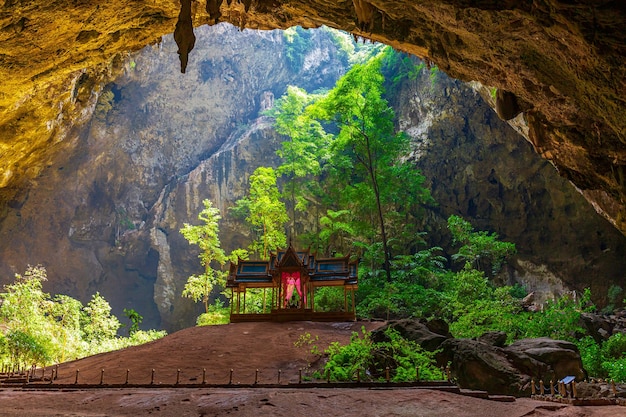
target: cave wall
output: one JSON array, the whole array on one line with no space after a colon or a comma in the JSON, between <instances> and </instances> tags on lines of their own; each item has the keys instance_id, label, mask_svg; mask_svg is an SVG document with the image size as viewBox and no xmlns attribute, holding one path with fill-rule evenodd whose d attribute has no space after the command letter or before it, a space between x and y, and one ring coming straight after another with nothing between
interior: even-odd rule
<instances>
[{"instance_id":1,"label":"cave wall","mask_svg":"<svg viewBox=\"0 0 626 417\"><path fill-rule=\"evenodd\" d=\"M466 84L450 78L441 72L432 72L425 68L415 80L406 80L392 99L399 121L399 127L412 136L412 152L410 157L426 177L437 206L429 209L426 228L430 245L452 248L449 235L445 231L447 217L452 214L460 215L471 222L475 229L498 233L501 239L515 243L519 251L498 278L502 284L520 283L529 291L535 291L538 303L569 290L581 291L590 287L595 301L605 303L609 285L623 285L626 267L626 239L607 220L600 217L579 191L563 178L550 163L537 156L532 147L519 133L527 128L524 117L517 118L518 130L514 129L498 118L494 110L495 102L489 89L474 83Z\"/></svg>"}]
</instances>

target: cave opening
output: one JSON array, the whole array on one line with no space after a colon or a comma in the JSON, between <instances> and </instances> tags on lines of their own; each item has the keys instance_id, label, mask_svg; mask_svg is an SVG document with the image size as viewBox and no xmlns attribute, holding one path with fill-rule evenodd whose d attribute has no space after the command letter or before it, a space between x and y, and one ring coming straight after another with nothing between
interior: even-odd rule
<instances>
[{"instance_id":1,"label":"cave opening","mask_svg":"<svg viewBox=\"0 0 626 417\"><path fill-rule=\"evenodd\" d=\"M248 178L257 166L280 164L276 152L281 140L262 111L284 95L289 85L300 86L313 93L331 89L362 53L383 48L382 44L355 42L351 35L324 28L312 30L294 27L286 31L241 30L227 23L195 28L194 49L187 61L184 74L180 74L180 48L173 35L167 35L159 42L125 58L121 73L104 90L113 93L106 106L98 105L101 112L88 126L87 141L94 146L81 155L86 164L78 169L85 175L97 175L109 187L100 195L125 216L118 216L116 249L110 257L118 262L141 265L143 278L137 286L155 298L148 316L168 329L178 328L199 310L179 296L185 278L197 268L195 253L177 232L183 222L193 221L203 197L215 201L227 218L223 222L224 247L245 247L249 238L236 221L228 217L228 210L246 190ZM392 80L387 85L398 95L388 99L398 114L396 125L411 137L410 159L425 175L437 204L430 208L421 227L429 233L428 245L450 246L450 237L443 233L446 216L457 213L469 219L477 229L497 232L502 238L517 243L519 256L497 280L503 284L519 283L532 289L535 281L544 279L556 282L545 294L584 284L571 277L599 266L613 275L623 262L595 254L591 263L569 260L571 246L559 246L559 242L582 240L590 229L601 228L612 238L582 246L579 251L605 253L607 247L624 248L619 235L595 215L587 203L549 165L535 155L531 145L518 133L526 128L520 115L513 128L494 116L494 90L476 83L468 84L449 78L435 67L405 55L415 70L406 80ZM540 220L543 212L566 213L548 222ZM85 228L86 217L72 219L75 229ZM109 233L104 224L92 233ZM108 257L99 255L99 262L106 265ZM135 294L122 302L131 305ZM524 178L542 178L534 184ZM593 216L597 221L583 225ZM568 206L575 199L575 210ZM121 299L114 307L121 310ZM110 172L135 174L114 175Z\"/></svg>"}]
</instances>

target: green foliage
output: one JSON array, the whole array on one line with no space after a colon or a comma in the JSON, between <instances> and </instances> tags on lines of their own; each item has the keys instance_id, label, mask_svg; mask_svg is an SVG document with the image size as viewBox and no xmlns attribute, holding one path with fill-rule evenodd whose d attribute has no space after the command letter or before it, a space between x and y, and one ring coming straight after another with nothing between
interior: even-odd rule
<instances>
[{"instance_id":1,"label":"green foliage","mask_svg":"<svg viewBox=\"0 0 626 417\"><path fill-rule=\"evenodd\" d=\"M225 307L223 301L217 299L213 304L209 306L209 311L198 316L196 323L197 326L217 325L224 324L228 324L230 321L230 309L227 307Z\"/></svg>"},{"instance_id":2,"label":"green foliage","mask_svg":"<svg viewBox=\"0 0 626 417\"><path fill-rule=\"evenodd\" d=\"M350 65L365 63L374 56L387 47L385 45L371 42L358 42L351 34L341 31L329 28L325 26L321 28L331 35L333 42L337 47L340 58L344 64L352 66Z\"/></svg>"},{"instance_id":3,"label":"green foliage","mask_svg":"<svg viewBox=\"0 0 626 417\"><path fill-rule=\"evenodd\" d=\"M448 228L452 234L454 243L462 245L458 253L452 256L452 260L459 260L473 263L476 268L483 270L490 265L492 274L499 272L506 259L516 253L515 244L512 243L499 241L497 234L484 231L474 232L470 223L460 217L452 214L448 219Z\"/></svg>"},{"instance_id":4,"label":"green foliage","mask_svg":"<svg viewBox=\"0 0 626 417\"><path fill-rule=\"evenodd\" d=\"M124 315L130 320L131 324L128 329L128 334L130 336L139 330L139 326L143 320L143 316L141 316L138 312L133 309L128 309L124 308L123 311Z\"/></svg>"},{"instance_id":5,"label":"green foliage","mask_svg":"<svg viewBox=\"0 0 626 417\"><path fill-rule=\"evenodd\" d=\"M586 336L576 343L580 351L584 367L590 377L612 379L620 383L626 383L626 334L622 333L616 333L603 343L599 344L590 336Z\"/></svg>"},{"instance_id":6,"label":"green foliage","mask_svg":"<svg viewBox=\"0 0 626 417\"><path fill-rule=\"evenodd\" d=\"M111 314L111 308L107 301L97 292L84 308L81 302L65 295L52 295L42 292L42 284L48 279L44 266L28 267L23 275L16 274L14 282L3 287L5 291L0 296L0 317L4 331L0 336L0 362L25 367L33 365L45 365L50 363L76 359L87 355L138 344L164 336L166 332L134 332L131 338L117 337L117 331L120 326L119 320Z\"/></svg>"},{"instance_id":7,"label":"green foliage","mask_svg":"<svg viewBox=\"0 0 626 417\"><path fill-rule=\"evenodd\" d=\"M269 252L286 246L286 237L283 226L288 220L285 204L280 199L280 194L276 184L277 180L276 171L270 167L258 167L249 178L250 186L249 197L240 199L237 203L236 212L247 212L246 220L254 229L259 237L249 246L252 251L258 253L261 259L269 259Z\"/></svg>"},{"instance_id":8,"label":"green foliage","mask_svg":"<svg viewBox=\"0 0 626 417\"><path fill-rule=\"evenodd\" d=\"M333 194L342 208L350 210L355 219L353 229L367 241L373 239L382 242L383 266L390 281L390 252L388 232L396 229L405 229L414 222L409 221L409 212L418 205L431 200L428 190L423 187L425 179L401 157L406 154L409 144L409 137L401 132L396 132L394 124L394 112L383 97L384 78L380 72L382 56L378 56L364 65L355 65L336 85L327 95L310 106L309 111L313 117L328 124L338 132L332 135L327 171L332 178ZM377 230L372 228L377 223Z\"/></svg>"},{"instance_id":9,"label":"green foliage","mask_svg":"<svg viewBox=\"0 0 626 417\"><path fill-rule=\"evenodd\" d=\"M314 302L316 311L344 311L344 289L341 287L321 287L315 290L315 298Z\"/></svg>"},{"instance_id":10,"label":"green foliage","mask_svg":"<svg viewBox=\"0 0 626 417\"><path fill-rule=\"evenodd\" d=\"M204 209L198 214L198 219L202 221L202 224L193 226L186 223L180 231L190 244L194 244L199 246L200 250L199 259L205 271L201 274L195 274L189 277L182 292L183 297L193 298L194 302L202 301L205 308L205 313L208 313L208 303L209 297L213 289L217 285L224 285L225 281L225 272L213 268L211 265L214 261L221 265L226 262L227 258L221 247L218 222L222 218L219 214L219 209L213 207L211 202L207 199L203 200Z\"/></svg>"},{"instance_id":11,"label":"green foliage","mask_svg":"<svg viewBox=\"0 0 626 417\"><path fill-rule=\"evenodd\" d=\"M430 69L430 73L429 77L431 82L431 86L434 86L437 80L437 75L438 77L439 70L437 66L432 66Z\"/></svg>"},{"instance_id":12,"label":"green foliage","mask_svg":"<svg viewBox=\"0 0 626 417\"><path fill-rule=\"evenodd\" d=\"M423 62L417 64L415 63L417 59L412 57L409 55L395 51L393 48L388 47L383 51L382 66L382 72L387 75L391 86L389 88L390 92L395 92L403 81L408 80L416 80L420 72L424 69L425 65Z\"/></svg>"},{"instance_id":13,"label":"green foliage","mask_svg":"<svg viewBox=\"0 0 626 417\"><path fill-rule=\"evenodd\" d=\"M283 31L283 35L285 42L286 58L292 71L297 72L301 70L307 52L310 48L311 38L311 33L299 26L294 27L291 27Z\"/></svg>"},{"instance_id":14,"label":"green foliage","mask_svg":"<svg viewBox=\"0 0 626 417\"><path fill-rule=\"evenodd\" d=\"M108 302L97 292L96 292L84 309L85 314L81 318L82 322L83 336L86 341L93 343L98 344L106 340L115 338L117 332L121 325L119 321L115 316L111 314L111 308Z\"/></svg>"},{"instance_id":15,"label":"green foliage","mask_svg":"<svg viewBox=\"0 0 626 417\"><path fill-rule=\"evenodd\" d=\"M50 339L47 340L41 336L37 336L18 330L12 330L7 333L6 338L7 347L10 354L10 361L15 364L21 367L27 367L33 364L45 364L50 363L51 359L50 350L51 352Z\"/></svg>"},{"instance_id":16,"label":"green foliage","mask_svg":"<svg viewBox=\"0 0 626 417\"><path fill-rule=\"evenodd\" d=\"M327 378L332 381L353 381L357 379L357 371L361 380L384 380L386 367L390 367L390 378L392 382L399 382L414 381L416 377L416 368L419 368L419 376L421 380L433 380L442 375L437 369L434 357L435 353L425 351L419 344L402 338L396 330L388 329L385 333L387 340L374 343L371 338L371 333L363 329L360 336L356 331L352 334L350 343L343 346L336 342L331 344L327 350L328 360L322 373L317 374L317 378Z\"/></svg>"},{"instance_id":17,"label":"green foliage","mask_svg":"<svg viewBox=\"0 0 626 417\"><path fill-rule=\"evenodd\" d=\"M619 305L621 297L623 293L623 288L618 285L613 285L608 288L607 296L608 302L606 306L603 310L604 313L612 313Z\"/></svg>"},{"instance_id":18,"label":"green foliage","mask_svg":"<svg viewBox=\"0 0 626 417\"><path fill-rule=\"evenodd\" d=\"M275 127L278 132L290 138L282 142L281 147L277 152L284 162L276 170L277 174L286 178L286 182L283 187L282 197L290 204L292 225L290 232L292 236L296 235L297 216L301 212L305 212L313 200L312 195L316 187L321 171L320 163L327 151L328 136L324 131L319 122L313 119L303 110L320 96L310 95L303 90L289 85L286 94L277 101L274 108L267 113L275 118Z\"/></svg>"}]
</instances>

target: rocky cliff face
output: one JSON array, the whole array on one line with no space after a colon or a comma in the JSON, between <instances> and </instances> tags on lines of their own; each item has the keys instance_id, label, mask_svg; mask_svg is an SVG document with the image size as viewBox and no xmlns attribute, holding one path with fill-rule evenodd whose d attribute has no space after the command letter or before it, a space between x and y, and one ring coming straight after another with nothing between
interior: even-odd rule
<instances>
[{"instance_id":1,"label":"rocky cliff face","mask_svg":"<svg viewBox=\"0 0 626 417\"><path fill-rule=\"evenodd\" d=\"M430 213L428 228L436 229L430 234L431 244L449 248L449 238L445 233L445 219L453 213L468 219L477 230L496 231L502 239L516 243L519 254L499 278L510 284L518 282L537 294L538 299L568 290L590 287L597 300L603 302L610 285L621 285L624 278L626 239L605 220L598 217L593 209L579 192L560 176L551 164L537 157L530 144L516 131L500 120L490 106L496 106L490 93L480 86L462 83L451 79L440 72L430 73L425 68L417 79L405 82L393 100L402 128L413 137L413 151L411 157L430 182L430 189L438 205ZM523 118L519 118L519 130L527 129Z\"/></svg>"},{"instance_id":2,"label":"rocky cliff face","mask_svg":"<svg viewBox=\"0 0 626 417\"><path fill-rule=\"evenodd\" d=\"M433 0L416 2L404 0L281 1L251 0L226 2L205 0L190 2L190 19L196 27L220 19L242 27L269 29L299 25L310 27L326 24L386 43L434 62L449 75L466 81L474 80L500 89L497 106L501 115L508 119L523 110L529 138L536 152L554 163L562 176L573 182L594 205L622 232L626 232L626 151L626 119L624 115L626 36L623 29L626 15L619 1L587 1L565 2L556 0L500 1ZM95 103L103 77L119 69L119 55L155 43L163 35L174 31L180 5L178 1L161 2L126 0L111 2L101 0L40 2L31 0L0 0L0 124L1 138L0 187L3 209L20 205L31 182L38 182L58 156L72 147L71 127L86 122L82 115Z\"/></svg>"}]
</instances>

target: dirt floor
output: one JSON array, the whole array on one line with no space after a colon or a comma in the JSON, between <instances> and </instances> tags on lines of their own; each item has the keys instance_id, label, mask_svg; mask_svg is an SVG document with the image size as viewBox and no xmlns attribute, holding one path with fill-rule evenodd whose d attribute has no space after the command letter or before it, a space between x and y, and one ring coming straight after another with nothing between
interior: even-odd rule
<instances>
[{"instance_id":1,"label":"dirt floor","mask_svg":"<svg viewBox=\"0 0 626 417\"><path fill-rule=\"evenodd\" d=\"M54 385L74 384L78 370L78 386L55 390L0 388L0 416L224 416L229 415L252 416L439 416L514 417L518 416L593 417L626 416L626 407L613 406L593 407L577 407L524 399L508 402L498 402L424 388L385 389L381 388L294 388L303 367L304 377L319 358L310 352L310 347L296 347L294 343L308 334L318 348L325 349L331 341L348 342L351 333L364 327L370 331L382 323L326 323L292 322L288 323L244 323L186 329L149 344L120 351L107 353L60 365ZM204 370L206 384L228 384L232 374L233 387L184 387L190 384L202 384ZM255 381L260 385L277 384L280 369L280 387L250 387ZM103 377L103 388L81 388L83 384L99 385ZM129 388L118 387L126 382L127 372Z\"/></svg>"}]
</instances>

